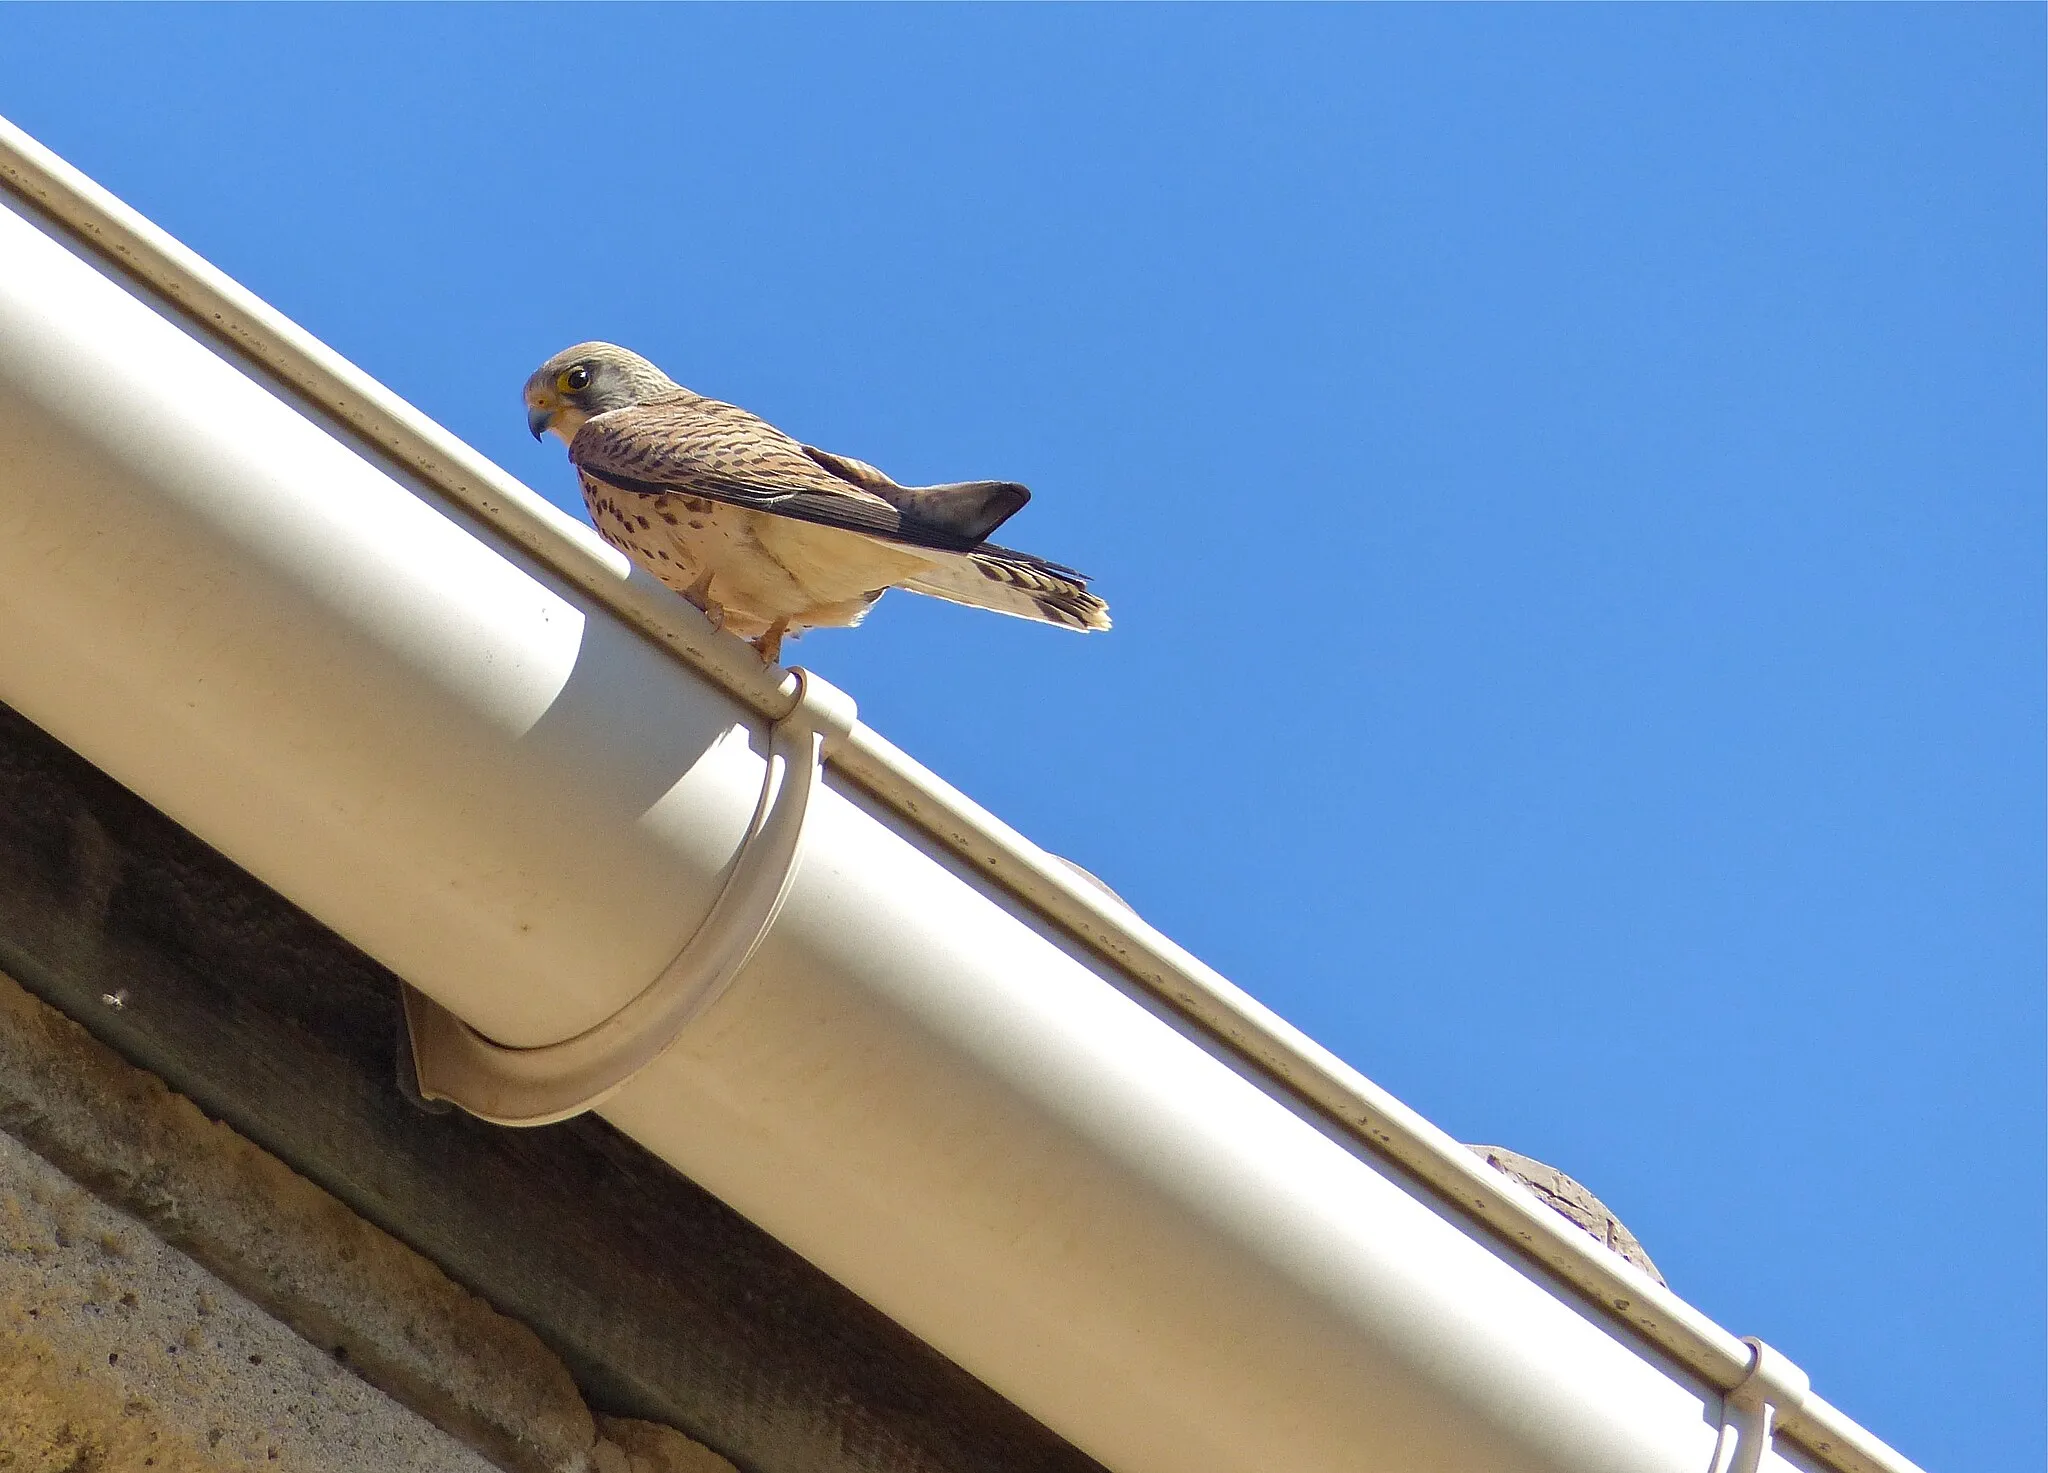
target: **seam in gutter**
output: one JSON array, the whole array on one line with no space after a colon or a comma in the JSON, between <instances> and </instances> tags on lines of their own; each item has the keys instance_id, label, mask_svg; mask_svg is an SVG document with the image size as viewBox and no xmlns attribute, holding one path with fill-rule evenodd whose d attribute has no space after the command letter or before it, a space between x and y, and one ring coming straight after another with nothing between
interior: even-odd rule
<instances>
[{"instance_id":1,"label":"seam in gutter","mask_svg":"<svg viewBox=\"0 0 2048 1473\"><path fill-rule=\"evenodd\" d=\"M1751 1347L1476 1158L1451 1138L866 727L857 725L827 756L836 770L969 863L974 870L1069 934L1249 1066L1677 1363L1726 1394L1746 1384L1755 1360ZM181 311L190 323L252 363L461 510L485 522L769 723L782 721L800 702L802 676L761 664L747 645L717 632L700 612L601 549L587 529L1 117L0 185L97 257ZM1912 1462L1818 1396L1779 1409L1779 1431L1840 1473L1922 1473Z\"/></svg>"}]
</instances>

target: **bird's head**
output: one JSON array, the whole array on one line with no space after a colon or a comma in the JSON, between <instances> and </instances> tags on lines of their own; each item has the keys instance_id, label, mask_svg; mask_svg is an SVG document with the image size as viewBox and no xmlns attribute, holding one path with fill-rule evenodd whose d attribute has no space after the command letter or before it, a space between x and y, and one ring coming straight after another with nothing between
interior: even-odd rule
<instances>
[{"instance_id":1,"label":"bird's head","mask_svg":"<svg viewBox=\"0 0 2048 1473\"><path fill-rule=\"evenodd\" d=\"M585 342L554 355L530 376L523 390L530 430L537 440L552 429L566 444L587 419L613 410L634 406L680 388L649 361L626 349L604 342Z\"/></svg>"}]
</instances>

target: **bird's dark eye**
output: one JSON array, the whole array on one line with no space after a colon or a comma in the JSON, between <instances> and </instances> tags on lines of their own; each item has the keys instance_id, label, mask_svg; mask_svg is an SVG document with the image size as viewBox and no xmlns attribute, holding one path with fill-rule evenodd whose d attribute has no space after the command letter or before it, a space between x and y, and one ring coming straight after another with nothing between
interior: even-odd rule
<instances>
[{"instance_id":1,"label":"bird's dark eye","mask_svg":"<svg viewBox=\"0 0 2048 1473\"><path fill-rule=\"evenodd\" d=\"M591 370L587 365L579 364L567 370L560 376L559 385L562 391L570 393L580 392L590 385L592 377Z\"/></svg>"}]
</instances>

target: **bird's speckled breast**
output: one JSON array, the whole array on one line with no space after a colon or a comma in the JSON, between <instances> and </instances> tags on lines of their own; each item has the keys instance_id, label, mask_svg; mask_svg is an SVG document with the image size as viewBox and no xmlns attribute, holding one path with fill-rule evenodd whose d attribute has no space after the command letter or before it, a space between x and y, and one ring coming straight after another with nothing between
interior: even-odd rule
<instances>
[{"instance_id":1,"label":"bird's speckled breast","mask_svg":"<svg viewBox=\"0 0 2048 1473\"><path fill-rule=\"evenodd\" d=\"M794 628L855 624L885 588L924 565L925 559L857 535L811 525L681 493L651 494L618 490L583 477L585 499L599 536L660 578L665 585L699 603L722 607L728 630L746 637L756 636L780 619Z\"/></svg>"}]
</instances>

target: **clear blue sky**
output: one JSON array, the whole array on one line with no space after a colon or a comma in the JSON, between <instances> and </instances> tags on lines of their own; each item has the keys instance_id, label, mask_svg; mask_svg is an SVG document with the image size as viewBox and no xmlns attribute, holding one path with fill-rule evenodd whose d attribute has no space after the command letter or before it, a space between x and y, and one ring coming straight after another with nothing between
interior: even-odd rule
<instances>
[{"instance_id":1,"label":"clear blue sky","mask_svg":"<svg viewBox=\"0 0 2048 1473\"><path fill-rule=\"evenodd\" d=\"M1300 9L9 9L0 109L546 494L573 501L560 449L527 439L516 390L544 355L587 336L635 345L684 381L907 479L1020 478L1038 492L1005 539L1094 572L1119 627L1090 640L896 594L859 633L818 633L789 651L854 692L877 727L1037 839L1100 872L1153 921L1465 1140L1511 1145L1579 1176L1618 1209L1685 1296L1806 1365L1820 1391L1938 1473L2037 1473L2043 1464L2043 9L2033 6Z\"/></svg>"}]
</instances>

